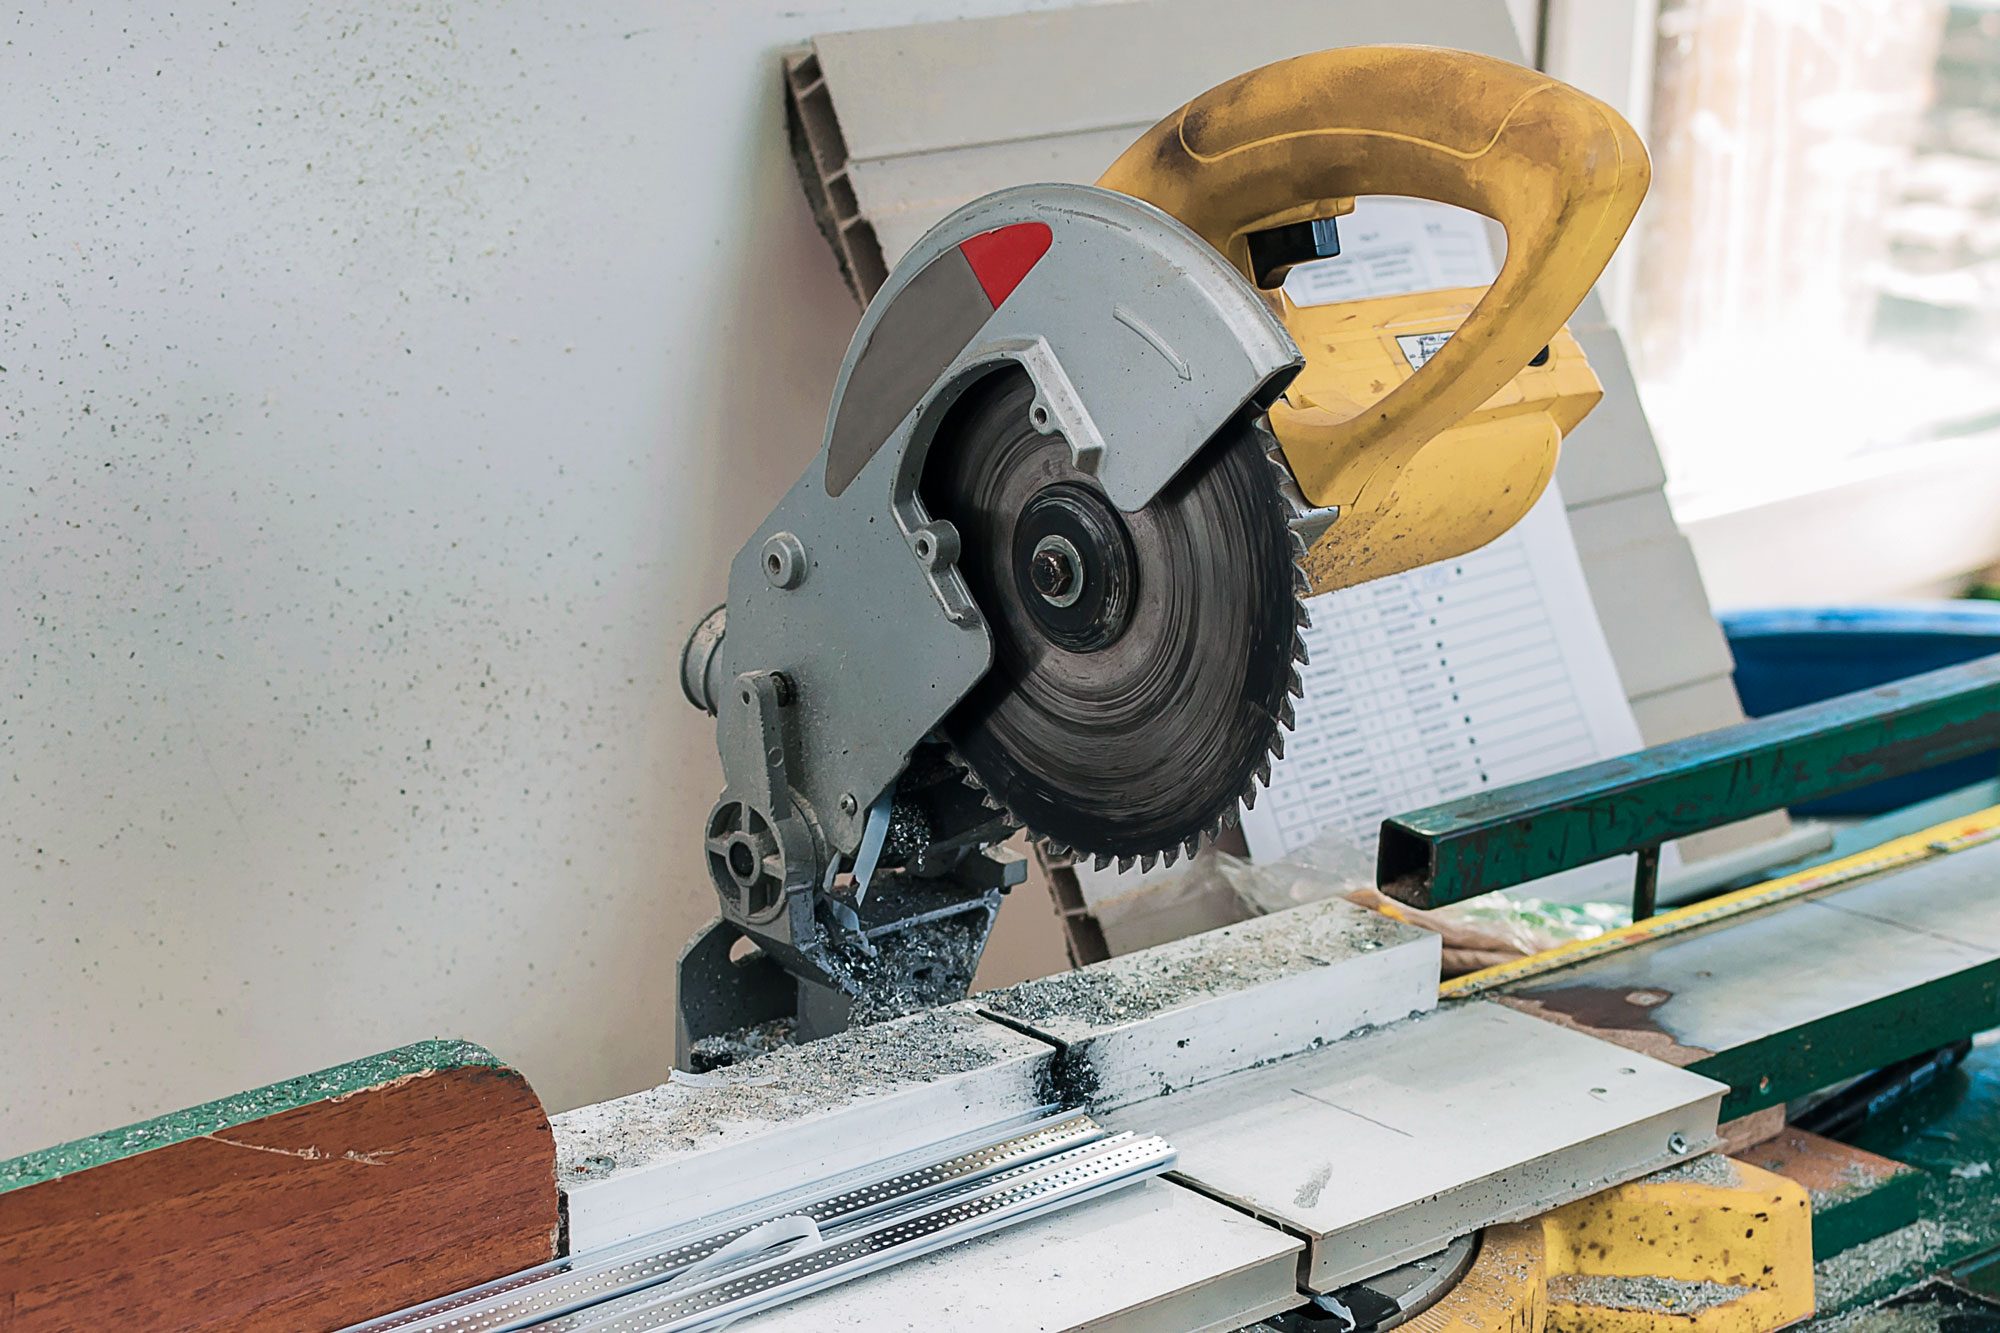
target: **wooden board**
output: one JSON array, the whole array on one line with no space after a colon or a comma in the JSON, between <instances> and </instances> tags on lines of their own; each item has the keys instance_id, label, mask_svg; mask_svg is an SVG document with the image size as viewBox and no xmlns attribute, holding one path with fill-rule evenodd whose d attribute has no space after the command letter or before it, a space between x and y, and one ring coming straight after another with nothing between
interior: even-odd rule
<instances>
[{"instance_id":1,"label":"wooden board","mask_svg":"<svg viewBox=\"0 0 2000 1333\"><path fill-rule=\"evenodd\" d=\"M1825 1259L1917 1221L1923 1197L1924 1174L1908 1165L1799 1129L1789 1128L1741 1156L1743 1160L1794 1180L1807 1190L1813 1213L1813 1247L1815 1260Z\"/></svg>"},{"instance_id":2,"label":"wooden board","mask_svg":"<svg viewBox=\"0 0 2000 1333\"><path fill-rule=\"evenodd\" d=\"M520 1074L470 1043L435 1040L0 1163L0 1327L14 1333L83 1328L298 1330L335 1328L554 1258L559 1218L552 1133L539 1101Z\"/></svg>"}]
</instances>

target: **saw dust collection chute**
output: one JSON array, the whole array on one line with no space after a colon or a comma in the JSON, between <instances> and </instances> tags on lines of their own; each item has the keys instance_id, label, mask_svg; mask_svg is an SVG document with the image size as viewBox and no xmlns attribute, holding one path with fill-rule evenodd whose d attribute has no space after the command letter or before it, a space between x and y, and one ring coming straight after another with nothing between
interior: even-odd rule
<instances>
[{"instance_id":1,"label":"saw dust collection chute","mask_svg":"<svg viewBox=\"0 0 2000 1333\"><path fill-rule=\"evenodd\" d=\"M1449 558L1488 543L1525 514L1552 476L1561 438L1601 393L1566 324L1610 258L1647 188L1649 163L1633 130L1606 105L1533 70L1474 54L1410 46L1336 49L1276 63L1221 85L1158 123L1090 186L1030 184L983 197L946 218L905 256L866 309L840 371L822 451L732 562L727 601L691 634L681 667L689 700L715 714L726 788L708 818L705 846L722 913L682 954L679 1059L703 1039L771 1023L807 1039L871 1017L963 997L1002 896L1026 868L1001 842L1022 828L1052 851L1122 866L1175 860L1253 801L1291 721L1306 596ZM1281 288L1291 266L1338 253L1338 221L1361 195L1416 196L1481 212L1506 230L1506 259L1492 287L1311 307L1293 306Z\"/></svg>"}]
</instances>

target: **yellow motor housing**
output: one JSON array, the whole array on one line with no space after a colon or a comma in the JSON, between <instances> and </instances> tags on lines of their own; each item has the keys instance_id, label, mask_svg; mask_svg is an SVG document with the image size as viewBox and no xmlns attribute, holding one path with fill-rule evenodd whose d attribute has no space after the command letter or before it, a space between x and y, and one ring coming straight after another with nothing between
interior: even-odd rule
<instances>
[{"instance_id":1,"label":"yellow motor housing","mask_svg":"<svg viewBox=\"0 0 2000 1333\"><path fill-rule=\"evenodd\" d=\"M1553 474L1561 441L1602 398L1602 387L1574 336L1564 326L1530 363L1471 412L1415 450L1373 505L1348 509L1309 550L1305 566L1315 589L1344 587L1467 552L1505 532L1535 504ZM1471 287L1314 306L1282 305L1282 316L1307 360L1284 397L1293 412L1349 419L1369 410L1418 372L1465 320L1487 289Z\"/></svg>"},{"instance_id":2,"label":"yellow motor housing","mask_svg":"<svg viewBox=\"0 0 2000 1333\"><path fill-rule=\"evenodd\" d=\"M1560 436L1601 394L1566 326L1629 227L1651 177L1648 156L1632 128L1609 106L1538 71L1475 53L1416 46L1362 46L1301 55L1254 70L1204 93L1148 130L1107 169L1097 184L1149 201L1190 227L1263 289L1305 352L1306 369L1269 413L1272 429L1305 499L1338 512L1306 563L1314 591L1323 591L1455 556L1490 542L1526 512L1553 472ZM1490 288L1317 308L1291 307L1281 294L1282 265L1257 259L1259 244L1349 212L1364 195L1410 195L1472 210L1498 222L1507 233L1506 259ZM1432 338L1417 370L1401 337Z\"/></svg>"}]
</instances>

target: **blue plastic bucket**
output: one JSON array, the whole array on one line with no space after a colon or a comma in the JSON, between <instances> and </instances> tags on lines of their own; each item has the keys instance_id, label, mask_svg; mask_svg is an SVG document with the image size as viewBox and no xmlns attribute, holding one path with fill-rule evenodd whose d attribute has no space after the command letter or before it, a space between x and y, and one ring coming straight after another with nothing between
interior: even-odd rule
<instances>
[{"instance_id":1,"label":"blue plastic bucket","mask_svg":"<svg viewBox=\"0 0 2000 1333\"><path fill-rule=\"evenodd\" d=\"M1729 612L1718 617L1736 659L1735 680L1746 713L1755 718L2000 652L2000 603L1951 601L1826 608L1794 608ZM1794 808L1796 813L1814 815L1870 815L1885 812L1994 777L2000 765L1990 753Z\"/></svg>"}]
</instances>

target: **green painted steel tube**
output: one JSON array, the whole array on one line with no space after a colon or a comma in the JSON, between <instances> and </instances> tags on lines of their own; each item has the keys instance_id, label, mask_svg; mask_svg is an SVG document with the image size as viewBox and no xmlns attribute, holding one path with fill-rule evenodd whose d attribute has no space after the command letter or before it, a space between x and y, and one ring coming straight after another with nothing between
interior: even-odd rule
<instances>
[{"instance_id":1,"label":"green painted steel tube","mask_svg":"<svg viewBox=\"0 0 2000 1333\"><path fill-rule=\"evenodd\" d=\"M1387 895L1420 908L1449 904L1803 802L2000 748L2000 654L1560 773L1414 811L1384 822L1378 852L1378 884Z\"/></svg>"}]
</instances>

